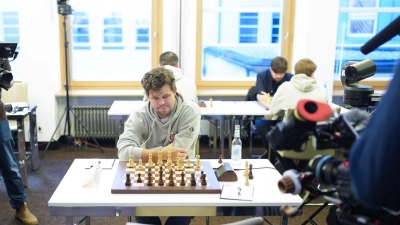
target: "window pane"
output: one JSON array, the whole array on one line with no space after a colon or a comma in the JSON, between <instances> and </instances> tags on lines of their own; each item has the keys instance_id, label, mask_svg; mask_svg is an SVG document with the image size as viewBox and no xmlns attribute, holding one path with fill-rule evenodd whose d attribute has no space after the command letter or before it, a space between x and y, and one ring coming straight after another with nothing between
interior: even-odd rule
<instances>
[{"instance_id":1,"label":"window pane","mask_svg":"<svg viewBox=\"0 0 400 225\"><path fill-rule=\"evenodd\" d=\"M278 0L265 1L263 0L241 1L219 0L203 0L202 43L202 74L201 79L205 81L222 81L227 80L242 81L255 81L256 75L269 67L271 59L281 54L281 44L278 36L283 25L280 22L280 17L282 13L283 7L282 1Z\"/></svg>"},{"instance_id":2,"label":"window pane","mask_svg":"<svg viewBox=\"0 0 400 225\"><path fill-rule=\"evenodd\" d=\"M0 41L5 42L14 42L18 43L16 51L21 52L21 48L19 34L19 28L18 11L17 13L18 8L14 1L10 2L7 2L7 8L14 11L2 11L2 7L0 5ZM21 72L21 61L23 57L23 54L19 54L15 60L10 63L14 80L19 81L23 79Z\"/></svg>"},{"instance_id":3,"label":"window pane","mask_svg":"<svg viewBox=\"0 0 400 225\"><path fill-rule=\"evenodd\" d=\"M400 37L397 35L389 41L382 45L377 49L367 55L362 54L359 49L363 45L400 15L400 2L393 0L382 1L366 0L361 1L351 1L349 6L354 7L350 11L346 8L346 12L339 12L338 25L335 68L335 78L340 80L340 75L344 64L349 61L361 61L365 59L371 59L376 63L377 69L375 74L367 80L380 80L391 79L393 75L393 70L395 66L397 59L400 58ZM361 7L375 7L375 9L379 9L379 7L388 7L393 9L393 12L382 12L371 10L367 13L355 11ZM341 0L341 7L347 7L345 1Z\"/></svg>"},{"instance_id":4,"label":"window pane","mask_svg":"<svg viewBox=\"0 0 400 225\"><path fill-rule=\"evenodd\" d=\"M73 33L77 33L73 37L71 45L71 79L74 81L140 81L145 73L151 69L151 38L149 38L152 15L152 1L138 1L122 0L104 1L82 0L70 0L70 4L73 8L75 12L80 12L74 14L76 23L73 28ZM92 7L95 1L96 7ZM130 63L125 63L127 59ZM70 22L74 21L73 17Z\"/></svg>"}]
</instances>

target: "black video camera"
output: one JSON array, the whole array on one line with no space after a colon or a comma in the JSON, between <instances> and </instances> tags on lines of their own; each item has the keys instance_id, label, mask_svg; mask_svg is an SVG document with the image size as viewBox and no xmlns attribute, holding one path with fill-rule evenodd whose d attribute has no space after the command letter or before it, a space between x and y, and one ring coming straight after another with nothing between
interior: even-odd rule
<instances>
[{"instance_id":1,"label":"black video camera","mask_svg":"<svg viewBox=\"0 0 400 225\"><path fill-rule=\"evenodd\" d=\"M18 54L16 50L18 43L14 43L0 42L0 91L2 87L3 88L7 90L10 88L11 84L9 83L13 80L13 76L12 73L8 70L11 70L9 64L9 59L11 59L15 60Z\"/></svg>"},{"instance_id":2,"label":"black video camera","mask_svg":"<svg viewBox=\"0 0 400 225\"><path fill-rule=\"evenodd\" d=\"M269 141L275 150L285 150L292 149L296 151L304 151L301 147L302 143L306 142L309 135L314 135L317 140L316 150L320 150L330 148L334 148L338 150L343 150L345 159L342 160L330 155L319 155L310 160L306 171L300 173L295 170L289 170L284 172L283 177L277 184L282 193L287 193L296 194L305 193L304 202L298 207L285 206L281 208L282 212L288 216L292 216L296 215L297 211L306 204L317 198L321 198L329 202L336 204L338 208L336 214L339 221L343 224L355 225L364 224L397 224L398 220L388 212L382 209L375 209L360 204L353 196L350 186L351 180L347 158L348 152L352 144L358 137L367 124L369 119L369 113L356 108L352 109L345 113L338 116L334 111L330 112L330 107L328 104L309 100L301 100L294 111L290 116L288 120L280 123L268 134ZM326 188L321 190L319 185L323 185ZM331 117L330 121L327 117Z\"/></svg>"}]
</instances>

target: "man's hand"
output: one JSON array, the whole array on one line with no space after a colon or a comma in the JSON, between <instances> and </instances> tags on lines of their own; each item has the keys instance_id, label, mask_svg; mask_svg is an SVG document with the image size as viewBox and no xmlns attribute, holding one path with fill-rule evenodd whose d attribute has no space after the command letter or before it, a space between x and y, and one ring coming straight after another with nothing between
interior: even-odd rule
<instances>
[{"instance_id":1,"label":"man's hand","mask_svg":"<svg viewBox=\"0 0 400 225\"><path fill-rule=\"evenodd\" d=\"M269 107L270 102L271 104L272 98L269 93L268 93L261 91L261 94L257 94L257 100L268 109Z\"/></svg>"},{"instance_id":2,"label":"man's hand","mask_svg":"<svg viewBox=\"0 0 400 225\"><path fill-rule=\"evenodd\" d=\"M163 160L167 160L169 158L167 157L168 151L171 151L171 160L175 162L177 161L177 154L180 153L181 157L186 158L188 154L189 151L185 149L181 148L178 148L174 146L174 142L173 142L167 146L163 148L162 147L163 156Z\"/></svg>"}]
</instances>

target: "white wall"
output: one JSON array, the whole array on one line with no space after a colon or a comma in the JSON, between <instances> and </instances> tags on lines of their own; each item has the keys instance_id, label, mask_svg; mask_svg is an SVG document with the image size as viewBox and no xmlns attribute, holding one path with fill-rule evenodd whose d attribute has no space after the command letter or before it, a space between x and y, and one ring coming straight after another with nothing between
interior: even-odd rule
<instances>
[{"instance_id":1,"label":"white wall","mask_svg":"<svg viewBox=\"0 0 400 225\"><path fill-rule=\"evenodd\" d=\"M326 81L328 89L328 99L332 101L332 91L334 71L336 36L339 6L339 0L322 1L318 0L301 0L296 2L295 24L294 33L293 53L292 62L294 68L295 63L302 58L309 58L315 62L317 66L315 77L319 83L324 84ZM294 72L293 67L290 71Z\"/></svg>"},{"instance_id":2,"label":"white wall","mask_svg":"<svg viewBox=\"0 0 400 225\"><path fill-rule=\"evenodd\" d=\"M33 1L17 0L18 3L20 32L20 42L23 46L22 50L19 54L24 56L16 59L20 61L22 80L28 84L28 103L37 105L37 124L43 129L38 134L38 141L49 141L56 127L58 108L56 101L55 94L60 90L60 62L59 41L58 24L57 1L53 0L37 0Z\"/></svg>"},{"instance_id":3,"label":"white wall","mask_svg":"<svg viewBox=\"0 0 400 225\"><path fill-rule=\"evenodd\" d=\"M60 64L58 20L56 0L38 0L34 1L18 0L21 42L24 48L20 54L24 54L22 65L23 80L29 83L29 103L38 105L37 121L43 131L38 133L38 141L49 141L59 121L65 107L65 98L56 99L55 95L60 89ZM328 87L332 86L335 50L336 24L338 13L338 0L327 1L309 0L298 0L296 4L296 10L293 53L293 66L297 60L306 57L311 58L318 66L316 76L319 82L328 81ZM195 79L196 65L196 25L197 5L196 1L182 1L181 5L183 14L180 20L178 14L180 10L180 0L164 0L163 9L163 51L169 51L180 52L181 66L185 75ZM71 105L85 102L85 98L71 98ZM64 123L62 123L57 133L56 138L63 133ZM113 98L105 98L104 102L112 102ZM183 28L178 29L179 21L181 22ZM181 32L181 38L178 37Z\"/></svg>"}]
</instances>

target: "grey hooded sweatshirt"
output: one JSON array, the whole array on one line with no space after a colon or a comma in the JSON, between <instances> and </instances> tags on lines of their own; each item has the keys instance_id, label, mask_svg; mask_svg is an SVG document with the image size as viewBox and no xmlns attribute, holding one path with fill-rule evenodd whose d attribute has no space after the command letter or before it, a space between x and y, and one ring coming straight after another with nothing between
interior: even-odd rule
<instances>
[{"instance_id":1,"label":"grey hooded sweatshirt","mask_svg":"<svg viewBox=\"0 0 400 225\"><path fill-rule=\"evenodd\" d=\"M271 102L269 109L271 113L277 116L283 116L285 111L290 108L295 108L298 102L303 99L308 99L325 102L326 100L326 93L324 88L316 83L315 79L311 78L304 74L297 74L292 77L290 81L285 82L279 86Z\"/></svg>"},{"instance_id":2,"label":"grey hooded sweatshirt","mask_svg":"<svg viewBox=\"0 0 400 225\"><path fill-rule=\"evenodd\" d=\"M120 136L117 144L119 160L128 161L130 155L133 155L135 160L141 159L142 152L142 148L153 149L156 153L161 147L166 146L175 141L174 147L187 149L189 151L188 156L189 159L195 159L195 147L200 128L201 111L197 104L188 100L184 100L182 96L177 93L176 96L176 103L167 122L163 124L149 102L145 103L142 109L133 112L125 123L124 131Z\"/></svg>"}]
</instances>

